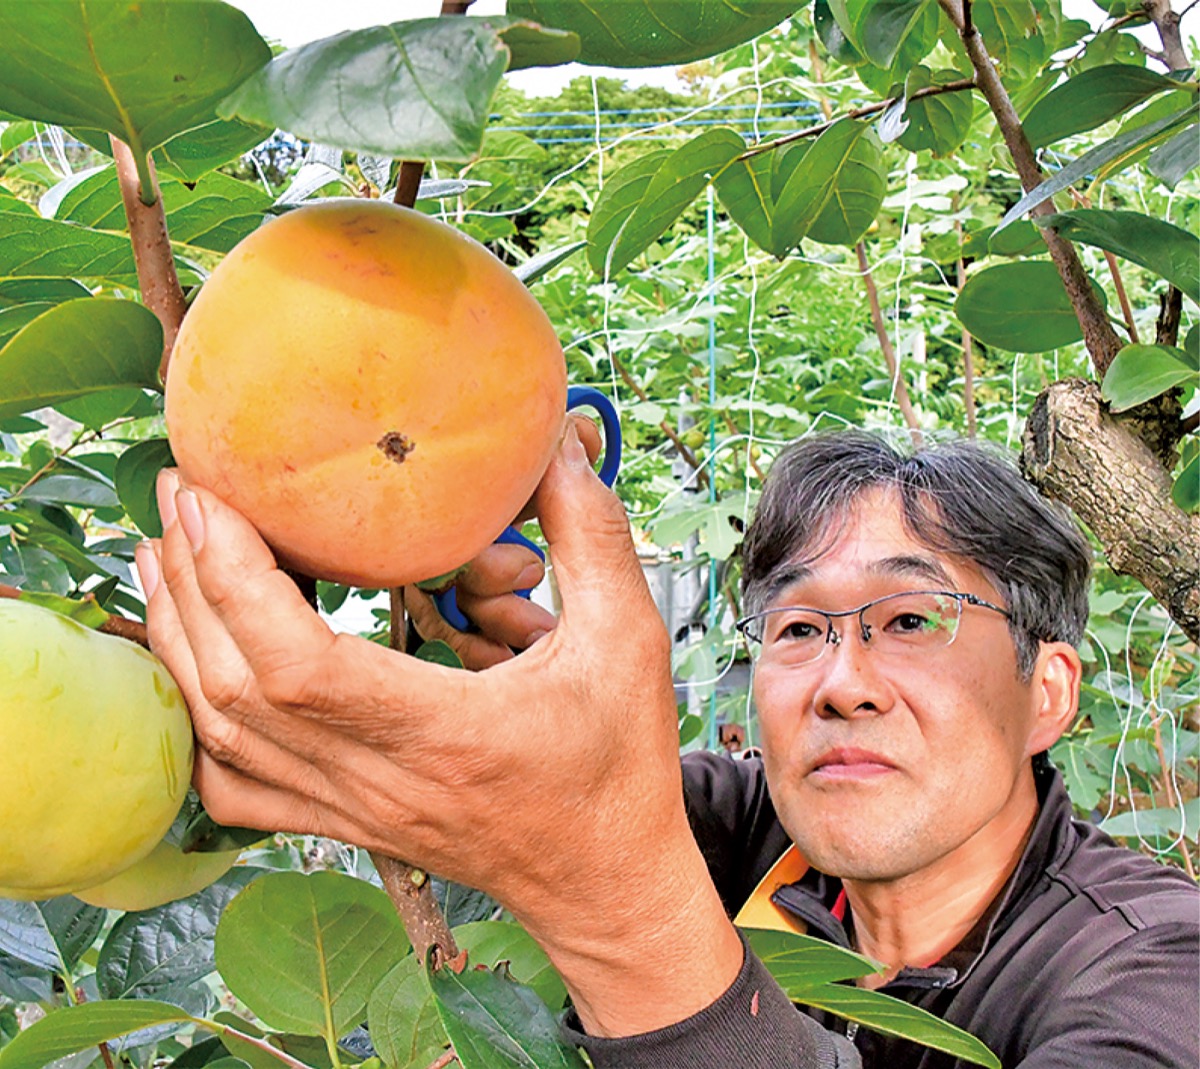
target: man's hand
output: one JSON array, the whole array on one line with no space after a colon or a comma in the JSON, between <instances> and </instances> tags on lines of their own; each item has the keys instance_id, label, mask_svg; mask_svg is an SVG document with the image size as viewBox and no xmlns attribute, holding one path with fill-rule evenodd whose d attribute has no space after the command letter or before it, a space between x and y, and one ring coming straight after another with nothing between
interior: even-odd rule
<instances>
[{"instance_id":1,"label":"man's hand","mask_svg":"<svg viewBox=\"0 0 1200 1069\"><path fill-rule=\"evenodd\" d=\"M245 519L202 490L184 488L168 473L159 486L164 538L139 550L151 640L187 697L197 735L196 785L213 819L229 824L326 835L397 857L488 892L506 905L548 952L572 992L585 1025L598 1034L627 1035L673 1023L709 1004L729 986L741 963L742 947L726 918L687 826L678 767L676 714L667 635L644 582L621 505L596 477L571 423L536 500L563 604L561 622L520 656L474 674L423 662L355 637L333 634L307 604Z\"/></svg>"}]
</instances>

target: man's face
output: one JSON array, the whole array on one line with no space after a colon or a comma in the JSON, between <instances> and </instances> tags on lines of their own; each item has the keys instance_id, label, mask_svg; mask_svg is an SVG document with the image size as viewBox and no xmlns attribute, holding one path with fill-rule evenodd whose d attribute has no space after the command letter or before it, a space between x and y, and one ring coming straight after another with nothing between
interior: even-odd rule
<instances>
[{"instance_id":1,"label":"man's face","mask_svg":"<svg viewBox=\"0 0 1200 1069\"><path fill-rule=\"evenodd\" d=\"M963 844L1032 810L1035 795L1029 759L1036 724L1034 688L1020 681L1007 621L999 612L965 605L951 645L899 655L863 645L855 615L834 621L843 639L809 664L785 664L764 650L755 667L755 690L768 783L780 818L800 850L822 872L857 880L895 880L950 859ZM828 550L800 570L772 601L772 606L805 606L832 611L855 608L877 597L909 590L945 590L971 593L1000 606L1003 600L978 569L928 549L905 529L900 502L891 491L864 494Z\"/></svg>"}]
</instances>

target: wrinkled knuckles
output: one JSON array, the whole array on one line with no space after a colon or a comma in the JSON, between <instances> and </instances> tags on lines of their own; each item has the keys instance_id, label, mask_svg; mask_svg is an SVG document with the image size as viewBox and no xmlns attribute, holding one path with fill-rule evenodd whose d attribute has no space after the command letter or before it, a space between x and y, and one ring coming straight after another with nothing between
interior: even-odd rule
<instances>
[{"instance_id":1,"label":"wrinkled knuckles","mask_svg":"<svg viewBox=\"0 0 1200 1069\"><path fill-rule=\"evenodd\" d=\"M194 724L198 742L211 758L220 764L232 769L243 768L247 760L247 728L238 722L221 717L207 717L202 720L195 719ZM206 799L206 807L215 820L225 823L209 806Z\"/></svg>"}]
</instances>

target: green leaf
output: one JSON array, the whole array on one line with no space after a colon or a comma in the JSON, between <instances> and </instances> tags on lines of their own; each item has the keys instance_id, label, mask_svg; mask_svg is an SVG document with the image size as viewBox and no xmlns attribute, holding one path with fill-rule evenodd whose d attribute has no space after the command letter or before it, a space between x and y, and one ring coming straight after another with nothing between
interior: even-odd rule
<instances>
[{"instance_id":1,"label":"green leaf","mask_svg":"<svg viewBox=\"0 0 1200 1069\"><path fill-rule=\"evenodd\" d=\"M905 39L925 12L930 0L860 0L858 4L846 3L847 10L857 6L857 13L853 15L854 29L851 37L869 61L881 68L889 68L895 60Z\"/></svg>"},{"instance_id":2,"label":"green leaf","mask_svg":"<svg viewBox=\"0 0 1200 1069\"><path fill-rule=\"evenodd\" d=\"M776 248L773 244L772 226L775 210L775 202L772 190L772 176L777 161L782 154L778 150L736 160L720 174L715 184L720 201L732 219L756 245L780 258L789 250Z\"/></svg>"},{"instance_id":3,"label":"green leaf","mask_svg":"<svg viewBox=\"0 0 1200 1069\"><path fill-rule=\"evenodd\" d=\"M823 243L853 245L869 227L882 204L886 187L881 145L870 125L844 118L826 130L807 151L778 194L776 212L772 228L772 245L777 248L793 248L805 235Z\"/></svg>"},{"instance_id":4,"label":"green leaf","mask_svg":"<svg viewBox=\"0 0 1200 1069\"><path fill-rule=\"evenodd\" d=\"M68 617L92 629L97 629L111 616L97 602L91 593L82 600L77 600L55 595L22 590L21 599Z\"/></svg>"},{"instance_id":5,"label":"green leaf","mask_svg":"<svg viewBox=\"0 0 1200 1069\"><path fill-rule=\"evenodd\" d=\"M960 147L970 132L974 114L974 100L970 91L942 93L911 100L913 93L928 86L949 84L962 79L961 73L952 69L940 69L932 73L923 65L912 70L905 82L906 101L904 114L909 124L898 139L900 144L911 151L930 150L938 157L947 155Z\"/></svg>"},{"instance_id":6,"label":"green leaf","mask_svg":"<svg viewBox=\"0 0 1200 1069\"><path fill-rule=\"evenodd\" d=\"M442 640L431 640L421 644L414 655L419 659L453 668L464 668L463 662L457 653L449 644Z\"/></svg>"},{"instance_id":7,"label":"green leaf","mask_svg":"<svg viewBox=\"0 0 1200 1069\"><path fill-rule=\"evenodd\" d=\"M409 159L465 160L479 150L492 95L509 63L509 51L498 31L509 23L501 18L432 19L413 20L344 33L283 52L238 88L221 104L221 116L285 129L301 137L346 149Z\"/></svg>"},{"instance_id":8,"label":"green leaf","mask_svg":"<svg viewBox=\"0 0 1200 1069\"><path fill-rule=\"evenodd\" d=\"M89 906L70 896L62 896L38 902L16 901L0 898L0 950L35 967L61 974L69 972L100 933L105 922L106 911Z\"/></svg>"},{"instance_id":9,"label":"green leaf","mask_svg":"<svg viewBox=\"0 0 1200 1069\"><path fill-rule=\"evenodd\" d=\"M1046 6L1031 0L974 0L972 7L973 20L986 45L989 56L995 61L1006 84L1021 85L1034 76L1053 51L1058 34L1056 25L1049 26L1054 31L1047 35Z\"/></svg>"},{"instance_id":10,"label":"green leaf","mask_svg":"<svg viewBox=\"0 0 1200 1069\"><path fill-rule=\"evenodd\" d=\"M663 3L652 0L624 0L620 3L598 3L593 0L509 0L507 10L510 15L521 16L577 34L581 43L580 63L619 67L645 67L678 65L711 56L757 37L805 6L802 0L717 0L703 4Z\"/></svg>"},{"instance_id":11,"label":"green leaf","mask_svg":"<svg viewBox=\"0 0 1200 1069\"><path fill-rule=\"evenodd\" d=\"M127 142L137 156L181 133L215 118L214 108L218 101L270 58L270 51L245 14L230 5L212 0L194 0L188 3L145 3L134 0L78 0L74 3L0 3L0 108L47 123L103 129Z\"/></svg>"},{"instance_id":12,"label":"green leaf","mask_svg":"<svg viewBox=\"0 0 1200 1069\"><path fill-rule=\"evenodd\" d=\"M16 278L0 281L0 309L5 309L28 302L38 302L48 304L58 304L78 298L91 296L90 290L77 281L65 278L31 278L27 279Z\"/></svg>"},{"instance_id":13,"label":"green leaf","mask_svg":"<svg viewBox=\"0 0 1200 1069\"><path fill-rule=\"evenodd\" d=\"M53 474L38 479L20 494L21 500L32 500L90 508L102 508L113 507L119 503L116 493L105 482L77 475Z\"/></svg>"},{"instance_id":14,"label":"green leaf","mask_svg":"<svg viewBox=\"0 0 1200 1069\"><path fill-rule=\"evenodd\" d=\"M1200 138L1196 127L1192 126L1175 136L1169 141L1152 151L1147 161L1147 169L1171 190L1188 174L1200 166Z\"/></svg>"},{"instance_id":15,"label":"green leaf","mask_svg":"<svg viewBox=\"0 0 1200 1069\"><path fill-rule=\"evenodd\" d=\"M227 907L216 933L216 963L229 989L270 1027L311 1035L324 1035L331 1040L346 1033L362 1020L371 990L409 947L400 920L385 892L363 881L333 872L318 872L308 876L290 872L273 873L251 883Z\"/></svg>"},{"instance_id":16,"label":"green leaf","mask_svg":"<svg viewBox=\"0 0 1200 1069\"><path fill-rule=\"evenodd\" d=\"M1115 413L1125 411L1180 385L1197 380L1200 375L1200 364L1184 350L1169 346L1149 344L1130 344L1121 349L1105 373L1101 394Z\"/></svg>"},{"instance_id":17,"label":"green leaf","mask_svg":"<svg viewBox=\"0 0 1200 1069\"><path fill-rule=\"evenodd\" d=\"M672 153L671 149L658 149L640 156L621 168L607 180L591 214L587 232L589 265L597 275L603 275L609 250L623 226L641 201L652 179Z\"/></svg>"},{"instance_id":18,"label":"green leaf","mask_svg":"<svg viewBox=\"0 0 1200 1069\"><path fill-rule=\"evenodd\" d=\"M1109 818L1100 825L1102 830L1113 836L1152 838L1174 838L1182 831L1188 839L1196 840L1200 822L1200 798L1193 798L1184 803L1182 812L1177 807L1168 807L1122 813Z\"/></svg>"},{"instance_id":19,"label":"green leaf","mask_svg":"<svg viewBox=\"0 0 1200 1069\"><path fill-rule=\"evenodd\" d=\"M1035 255L1046 251L1046 242L1036 225L1028 220L1020 220L1007 227L993 231L986 243L985 254L1011 257Z\"/></svg>"},{"instance_id":20,"label":"green leaf","mask_svg":"<svg viewBox=\"0 0 1200 1069\"><path fill-rule=\"evenodd\" d=\"M161 538L162 530L155 490L158 473L164 468L174 466L174 460L167 439L149 439L138 443L123 452L117 462L114 479L116 491L123 508L140 531L149 538Z\"/></svg>"},{"instance_id":21,"label":"green leaf","mask_svg":"<svg viewBox=\"0 0 1200 1069\"><path fill-rule=\"evenodd\" d=\"M425 969L414 955L410 955L403 959L386 974L372 993L368 1007L368 1021L372 1044L390 1069L425 1069L444 1053L450 1042L436 1007Z\"/></svg>"},{"instance_id":22,"label":"green leaf","mask_svg":"<svg viewBox=\"0 0 1200 1069\"><path fill-rule=\"evenodd\" d=\"M1001 229L1069 186L1104 168L1106 174L1110 174L1132 160L1146 146L1165 140L1180 127L1192 121L1200 111L1200 104L1192 106L1148 124L1127 130L1079 157L1028 193L1006 213L997 229Z\"/></svg>"},{"instance_id":23,"label":"green leaf","mask_svg":"<svg viewBox=\"0 0 1200 1069\"><path fill-rule=\"evenodd\" d=\"M664 233L712 179L745 150L745 144L741 136L727 128L717 128L702 133L669 154L649 180L639 201L616 236L609 256L607 252L601 258L598 246L589 247L589 257L595 266L599 256L599 271L607 270L610 275L620 271Z\"/></svg>"},{"instance_id":24,"label":"green leaf","mask_svg":"<svg viewBox=\"0 0 1200 1069\"><path fill-rule=\"evenodd\" d=\"M541 66L553 66L572 62L579 57L580 43L577 35L569 31L544 27L528 20L515 18L508 21L507 25L497 22L499 34L510 52L508 71L515 71Z\"/></svg>"},{"instance_id":25,"label":"green leaf","mask_svg":"<svg viewBox=\"0 0 1200 1069\"><path fill-rule=\"evenodd\" d=\"M0 158L10 153L17 147L32 138L35 133L35 127L32 121L8 122L0 133Z\"/></svg>"},{"instance_id":26,"label":"green leaf","mask_svg":"<svg viewBox=\"0 0 1200 1069\"><path fill-rule=\"evenodd\" d=\"M969 277L955 303L955 313L971 334L987 345L1018 352L1042 352L1074 343L1082 338L1082 330L1056 268L1051 262L1031 260L989 267ZM1093 283L1094 292L1104 302L1103 291Z\"/></svg>"},{"instance_id":27,"label":"green leaf","mask_svg":"<svg viewBox=\"0 0 1200 1069\"><path fill-rule=\"evenodd\" d=\"M546 1006L531 989L509 979L503 970L465 970L461 975L445 967L428 976L439 1015L464 1069L584 1069L585 1064L578 1051L564 1045L559 1038L557 1021Z\"/></svg>"},{"instance_id":28,"label":"green leaf","mask_svg":"<svg viewBox=\"0 0 1200 1069\"><path fill-rule=\"evenodd\" d=\"M1142 266L1173 284L1194 301L1200 304L1200 238L1167 222L1138 212L1094 209L1079 209L1036 218L1037 225L1052 228L1065 238L1106 250Z\"/></svg>"},{"instance_id":29,"label":"green leaf","mask_svg":"<svg viewBox=\"0 0 1200 1069\"><path fill-rule=\"evenodd\" d=\"M152 909L122 915L116 922L101 947L96 965L96 978L101 997L108 999L154 999L173 1002L177 991L195 984L215 970L213 942L218 923L227 905L245 886L268 872L261 868L237 866L215 883L196 894Z\"/></svg>"},{"instance_id":30,"label":"green leaf","mask_svg":"<svg viewBox=\"0 0 1200 1069\"><path fill-rule=\"evenodd\" d=\"M514 275L527 286L531 285L556 267L563 263L581 249L587 247L587 240L577 240L556 248L550 249L536 255L514 268Z\"/></svg>"},{"instance_id":31,"label":"green leaf","mask_svg":"<svg viewBox=\"0 0 1200 1069\"><path fill-rule=\"evenodd\" d=\"M121 284L132 283L137 276L129 240L119 235L99 232L59 221L9 212L0 212L0 282L12 279L55 279L95 278Z\"/></svg>"},{"instance_id":32,"label":"green leaf","mask_svg":"<svg viewBox=\"0 0 1200 1069\"><path fill-rule=\"evenodd\" d=\"M35 319L54 305L47 302L32 302L26 304L0 309L0 349L18 332Z\"/></svg>"},{"instance_id":33,"label":"green leaf","mask_svg":"<svg viewBox=\"0 0 1200 1069\"><path fill-rule=\"evenodd\" d=\"M954 1056L964 1061L994 1069L1002 1069L999 1059L976 1037L915 1006L879 992L849 986L831 985L803 991L799 1000L806 1005L827 1011L885 1034L902 1037Z\"/></svg>"},{"instance_id":34,"label":"green leaf","mask_svg":"<svg viewBox=\"0 0 1200 1069\"><path fill-rule=\"evenodd\" d=\"M1032 146L1036 148L1052 144L1071 135L1091 130L1116 117L1138 104L1161 92L1178 87L1178 82L1143 68L1120 64L1110 64L1089 69L1068 79L1037 102L1022 123Z\"/></svg>"},{"instance_id":35,"label":"green leaf","mask_svg":"<svg viewBox=\"0 0 1200 1069\"><path fill-rule=\"evenodd\" d=\"M144 1028L165 1024L190 1022L194 1020L189 1014L175 1006L159 1002L136 1000L106 1001L90 1002L53 1011L19 1034L0 1050L0 1069L42 1069L61 1058Z\"/></svg>"},{"instance_id":36,"label":"green leaf","mask_svg":"<svg viewBox=\"0 0 1200 1069\"><path fill-rule=\"evenodd\" d=\"M230 120L215 119L210 122L189 130L171 139L153 152L159 176L194 182L223 164L238 159L272 135L271 128L234 119Z\"/></svg>"},{"instance_id":37,"label":"green leaf","mask_svg":"<svg viewBox=\"0 0 1200 1069\"><path fill-rule=\"evenodd\" d=\"M188 822L180 839L180 849L184 853L224 852L249 847L270 837L271 833L256 829L222 825L214 821L201 807Z\"/></svg>"},{"instance_id":38,"label":"green leaf","mask_svg":"<svg viewBox=\"0 0 1200 1069\"><path fill-rule=\"evenodd\" d=\"M261 187L213 172L190 184L164 179L160 187L168 229L173 243L180 243L219 252L228 252L239 241L259 226L273 202ZM56 211L56 218L100 230L127 230L127 225L115 168L107 167L74 186L63 197Z\"/></svg>"},{"instance_id":39,"label":"green leaf","mask_svg":"<svg viewBox=\"0 0 1200 1069\"><path fill-rule=\"evenodd\" d=\"M545 952L521 926L513 922L484 920L460 925L454 928L454 935L459 947L468 951L470 965L476 968L483 965L493 968L505 962L513 978L532 989L550 1008L561 1007L566 1003L567 992L563 982L551 964Z\"/></svg>"},{"instance_id":40,"label":"green leaf","mask_svg":"<svg viewBox=\"0 0 1200 1069\"><path fill-rule=\"evenodd\" d=\"M0 419L56 403L67 399L119 386L159 388L157 371L162 349L162 331L156 316L143 306L132 301L92 297L65 302L40 315L0 349L0 382L5 383L5 392L0 398Z\"/></svg>"},{"instance_id":41,"label":"green leaf","mask_svg":"<svg viewBox=\"0 0 1200 1069\"><path fill-rule=\"evenodd\" d=\"M73 586L70 572L64 562L55 554L45 549L12 541L0 541L0 569L17 580L23 591L28 591L65 596ZM13 519L10 512L5 520Z\"/></svg>"},{"instance_id":42,"label":"green leaf","mask_svg":"<svg viewBox=\"0 0 1200 1069\"><path fill-rule=\"evenodd\" d=\"M761 929L743 929L751 948L793 1000L798 1000L802 992L815 987L878 973L882 968L870 959L811 936Z\"/></svg>"},{"instance_id":43,"label":"green leaf","mask_svg":"<svg viewBox=\"0 0 1200 1069\"><path fill-rule=\"evenodd\" d=\"M153 403L142 389L134 387L105 390L89 394L63 402L59 402L54 406L60 413L92 430L100 430L113 421L144 407L148 404L153 415Z\"/></svg>"},{"instance_id":44,"label":"green leaf","mask_svg":"<svg viewBox=\"0 0 1200 1069\"><path fill-rule=\"evenodd\" d=\"M1200 509L1200 449L1194 449L1191 457L1184 465L1172 488L1172 499L1182 510L1193 513Z\"/></svg>"}]
</instances>

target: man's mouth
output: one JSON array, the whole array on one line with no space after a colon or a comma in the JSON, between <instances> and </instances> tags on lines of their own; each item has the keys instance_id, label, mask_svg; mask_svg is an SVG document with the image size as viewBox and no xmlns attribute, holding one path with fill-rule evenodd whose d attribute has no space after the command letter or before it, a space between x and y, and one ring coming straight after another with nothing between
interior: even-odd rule
<instances>
[{"instance_id":1,"label":"man's mouth","mask_svg":"<svg viewBox=\"0 0 1200 1069\"><path fill-rule=\"evenodd\" d=\"M895 764L886 757L874 752L856 748L836 748L825 753L815 761L810 774L825 779L833 780L866 779L897 771Z\"/></svg>"}]
</instances>

